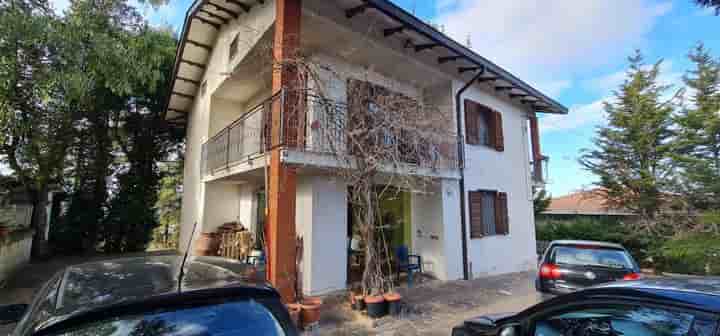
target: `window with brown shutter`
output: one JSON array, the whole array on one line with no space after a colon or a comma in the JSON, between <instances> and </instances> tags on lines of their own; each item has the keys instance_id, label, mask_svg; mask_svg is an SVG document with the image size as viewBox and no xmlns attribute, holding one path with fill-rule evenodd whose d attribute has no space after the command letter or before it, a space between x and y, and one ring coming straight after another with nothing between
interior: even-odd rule
<instances>
[{"instance_id":1,"label":"window with brown shutter","mask_svg":"<svg viewBox=\"0 0 720 336\"><path fill-rule=\"evenodd\" d=\"M479 130L477 126L479 114L476 109L476 104L469 100L465 100L465 117L466 139L467 144L475 145L480 144Z\"/></svg>"},{"instance_id":2,"label":"window with brown shutter","mask_svg":"<svg viewBox=\"0 0 720 336\"><path fill-rule=\"evenodd\" d=\"M484 145L493 148L498 151L504 151L504 142L502 124L502 117L500 113L471 100L465 100L465 119L466 143L470 145Z\"/></svg>"},{"instance_id":3,"label":"window with brown shutter","mask_svg":"<svg viewBox=\"0 0 720 336\"><path fill-rule=\"evenodd\" d=\"M493 133L494 139L493 144L496 150L502 152L504 151L504 139L502 118L502 114L497 111L492 111L494 116Z\"/></svg>"},{"instance_id":4,"label":"window with brown shutter","mask_svg":"<svg viewBox=\"0 0 720 336\"><path fill-rule=\"evenodd\" d=\"M509 224L507 204L507 194L503 192L481 190L469 192L470 231L470 238L481 238L486 236L499 235L505 235L509 234Z\"/></svg>"}]
</instances>

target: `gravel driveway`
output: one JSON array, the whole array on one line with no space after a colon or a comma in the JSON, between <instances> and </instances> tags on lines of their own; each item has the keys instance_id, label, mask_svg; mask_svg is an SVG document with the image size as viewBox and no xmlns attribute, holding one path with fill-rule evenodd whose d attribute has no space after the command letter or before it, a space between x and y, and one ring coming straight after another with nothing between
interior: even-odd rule
<instances>
[{"instance_id":1,"label":"gravel driveway","mask_svg":"<svg viewBox=\"0 0 720 336\"><path fill-rule=\"evenodd\" d=\"M540 295L534 289L534 271L482 278L469 281L451 281L447 282L433 281L425 282L410 289L404 288L399 289L406 303L407 312L398 318L388 317L373 321L358 313L350 310L342 299L326 308L320 328L314 333L324 335L450 335L452 327L471 317L490 313L513 312L520 311L541 301Z\"/></svg>"}]
</instances>

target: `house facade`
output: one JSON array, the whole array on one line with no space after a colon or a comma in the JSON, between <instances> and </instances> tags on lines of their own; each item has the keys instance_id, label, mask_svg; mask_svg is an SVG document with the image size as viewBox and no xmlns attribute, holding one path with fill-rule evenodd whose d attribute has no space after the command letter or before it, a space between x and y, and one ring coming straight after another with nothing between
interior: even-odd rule
<instances>
[{"instance_id":1,"label":"house facade","mask_svg":"<svg viewBox=\"0 0 720 336\"><path fill-rule=\"evenodd\" d=\"M397 186L398 192L383 202L383 215L395 224L392 235L393 246L407 246L411 252L422 256L424 271L444 281L526 270L536 267L532 189L543 177L536 113L567 113L567 109L498 66L480 56L386 0L197 0L188 11L177 55L167 120L187 127L181 242L187 242L195 222L198 232L210 232L232 221L256 233L268 252L268 279L287 299L294 295L296 275L303 293L317 295L345 288L352 279L353 210L347 199L351 185L326 170L336 164L328 153L328 137L346 137L354 85L366 85L449 115L453 135L425 146L438 158L432 165L410 164L392 168L434 180L431 192L417 192ZM298 76L299 68L311 68L311 75Z\"/></svg>"}]
</instances>

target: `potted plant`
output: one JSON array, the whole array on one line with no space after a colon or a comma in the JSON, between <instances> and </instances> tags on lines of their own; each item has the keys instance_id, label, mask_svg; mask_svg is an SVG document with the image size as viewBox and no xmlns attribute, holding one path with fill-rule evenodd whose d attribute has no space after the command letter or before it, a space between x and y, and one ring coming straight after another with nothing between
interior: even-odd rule
<instances>
[{"instance_id":1,"label":"potted plant","mask_svg":"<svg viewBox=\"0 0 720 336\"><path fill-rule=\"evenodd\" d=\"M398 293L392 291L383 295L383 296L387 304L389 314L395 316L399 315L401 310L401 304L402 296Z\"/></svg>"},{"instance_id":2,"label":"potted plant","mask_svg":"<svg viewBox=\"0 0 720 336\"><path fill-rule=\"evenodd\" d=\"M366 305L367 311L368 316L372 318L379 318L385 316L387 313L387 303L382 295L367 295L364 300Z\"/></svg>"},{"instance_id":3,"label":"potted plant","mask_svg":"<svg viewBox=\"0 0 720 336\"><path fill-rule=\"evenodd\" d=\"M318 297L314 297L306 296L302 298L301 303L302 310L301 315L303 324L305 327L312 326L319 322L320 318L320 309L322 305L322 300Z\"/></svg>"}]
</instances>

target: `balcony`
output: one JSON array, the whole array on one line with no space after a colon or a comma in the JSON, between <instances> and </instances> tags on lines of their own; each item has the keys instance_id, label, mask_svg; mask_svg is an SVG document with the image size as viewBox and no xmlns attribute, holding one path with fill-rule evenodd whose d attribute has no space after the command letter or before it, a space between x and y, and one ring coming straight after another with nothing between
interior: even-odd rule
<instances>
[{"instance_id":1,"label":"balcony","mask_svg":"<svg viewBox=\"0 0 720 336\"><path fill-rule=\"evenodd\" d=\"M336 154L351 154L353 146L348 146L350 135L348 129L348 108L346 103L323 98L307 92L300 94L282 91L243 114L203 144L202 151L202 175L206 176L228 171L234 167L261 158L266 151L279 147L292 153L294 158L303 157L325 158L314 162L290 162L314 165L327 165ZM415 138L409 142L407 134L418 130L401 130L384 131L379 140L398 153L404 169L412 173L422 170L453 170L459 168L457 153L458 137L453 135L439 141ZM271 114L273 107L281 109L280 127L280 140L273 144L270 139L271 123ZM297 109L292 111L286 111L281 108L289 104L282 103L287 99L298 100ZM403 153L415 153L410 155Z\"/></svg>"},{"instance_id":2,"label":"balcony","mask_svg":"<svg viewBox=\"0 0 720 336\"><path fill-rule=\"evenodd\" d=\"M532 181L535 186L544 186L548 181L549 171L548 167L549 157L544 155L542 155L534 161L530 162L531 169L531 173Z\"/></svg>"}]
</instances>

